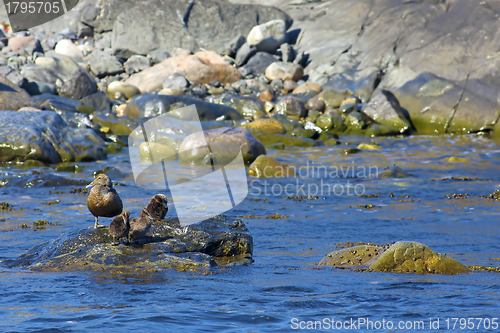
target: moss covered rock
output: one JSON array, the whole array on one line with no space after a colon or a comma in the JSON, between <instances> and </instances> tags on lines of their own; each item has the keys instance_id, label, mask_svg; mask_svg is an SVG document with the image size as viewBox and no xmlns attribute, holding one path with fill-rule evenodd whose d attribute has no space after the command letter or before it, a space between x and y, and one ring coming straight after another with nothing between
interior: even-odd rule
<instances>
[{"instance_id":1,"label":"moss covered rock","mask_svg":"<svg viewBox=\"0 0 500 333\"><path fill-rule=\"evenodd\" d=\"M375 271L403 273L430 274L457 274L470 272L470 270L458 261L454 259L435 252L427 246L423 244L415 242L397 242L390 247L377 261L372 264L369 268Z\"/></svg>"},{"instance_id":2,"label":"moss covered rock","mask_svg":"<svg viewBox=\"0 0 500 333\"><path fill-rule=\"evenodd\" d=\"M253 242L252 237L244 224L240 221L229 221L223 216L209 219L197 224L185 227L181 227L177 219L167 219L154 222L149 233L143 240L142 244L111 246L112 239L107 228L97 229L87 229L76 232L71 232L63 235L57 239L34 247L25 254L16 259L4 262L10 267L19 266L26 266L30 269L44 271L96 271L127 272L133 270L139 270L146 273L163 269L190 270L219 265L248 264L252 262Z\"/></svg>"},{"instance_id":3,"label":"moss covered rock","mask_svg":"<svg viewBox=\"0 0 500 333\"><path fill-rule=\"evenodd\" d=\"M248 170L248 175L252 177L263 178L279 178L293 176L295 175L295 170L288 168L288 166L280 162L269 156L261 155L251 164Z\"/></svg>"},{"instance_id":4,"label":"moss covered rock","mask_svg":"<svg viewBox=\"0 0 500 333\"><path fill-rule=\"evenodd\" d=\"M286 132L285 127L278 121L274 119L258 119L258 120L245 124L243 127L260 131L266 134L285 134Z\"/></svg>"},{"instance_id":5,"label":"moss covered rock","mask_svg":"<svg viewBox=\"0 0 500 333\"><path fill-rule=\"evenodd\" d=\"M288 135L282 134L266 134L260 131L252 130L252 132L259 141L263 143L266 147L270 145L279 144L283 144L286 148L293 147L311 147L315 145L315 140L311 139Z\"/></svg>"}]
</instances>

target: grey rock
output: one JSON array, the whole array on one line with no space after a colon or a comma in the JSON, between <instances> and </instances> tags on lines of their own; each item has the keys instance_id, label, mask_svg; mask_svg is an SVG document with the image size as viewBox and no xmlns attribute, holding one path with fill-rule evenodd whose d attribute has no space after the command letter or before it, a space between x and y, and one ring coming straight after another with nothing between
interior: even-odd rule
<instances>
[{"instance_id":1,"label":"grey rock","mask_svg":"<svg viewBox=\"0 0 500 333\"><path fill-rule=\"evenodd\" d=\"M242 119L242 116L233 108L222 105L215 104L187 97L181 96L146 94L134 96L127 104L127 106L124 112L128 117L133 118L152 117L169 112L172 105L182 103L185 105L195 105L201 120L214 120L223 118L226 120L237 120Z\"/></svg>"},{"instance_id":2,"label":"grey rock","mask_svg":"<svg viewBox=\"0 0 500 333\"><path fill-rule=\"evenodd\" d=\"M50 49L54 49L57 43L63 39L64 39L64 36L60 34L54 34L50 36L46 42L46 44L49 48Z\"/></svg>"},{"instance_id":3,"label":"grey rock","mask_svg":"<svg viewBox=\"0 0 500 333\"><path fill-rule=\"evenodd\" d=\"M111 102L107 96L103 91L99 91L99 92L87 96L81 99L82 103L95 109L95 110L104 111L109 110L111 106Z\"/></svg>"},{"instance_id":4,"label":"grey rock","mask_svg":"<svg viewBox=\"0 0 500 333\"><path fill-rule=\"evenodd\" d=\"M65 28L58 32L58 34L63 36L64 39L76 40L77 38L77 37L74 31L70 28Z\"/></svg>"},{"instance_id":5,"label":"grey rock","mask_svg":"<svg viewBox=\"0 0 500 333\"><path fill-rule=\"evenodd\" d=\"M111 33L106 33L101 36L101 38L95 40L95 48L99 50L107 49L111 48Z\"/></svg>"},{"instance_id":6,"label":"grey rock","mask_svg":"<svg viewBox=\"0 0 500 333\"><path fill-rule=\"evenodd\" d=\"M0 129L0 142L2 142L2 155L0 159L4 161L17 160L23 161L28 159L41 161L45 163L55 163L77 161L89 161L106 158L107 153L106 146L93 130L80 128L70 128L59 115L51 111L1 111L0 116L0 121L3 125Z\"/></svg>"},{"instance_id":7,"label":"grey rock","mask_svg":"<svg viewBox=\"0 0 500 333\"><path fill-rule=\"evenodd\" d=\"M127 74L131 74L136 73L151 67L151 59L145 56L139 55L132 55L124 64L125 70Z\"/></svg>"},{"instance_id":8,"label":"grey rock","mask_svg":"<svg viewBox=\"0 0 500 333\"><path fill-rule=\"evenodd\" d=\"M380 124L397 130L401 133L405 133L411 129L411 125L409 119L405 116L397 99L390 91L383 90L375 95L365 106L361 111L376 122Z\"/></svg>"},{"instance_id":9,"label":"grey rock","mask_svg":"<svg viewBox=\"0 0 500 333\"><path fill-rule=\"evenodd\" d=\"M189 135L183 141L179 149L179 157L182 161L193 162L200 162L205 160L210 151L206 149L196 149L199 147L206 147L207 142L211 150L218 151L218 148L228 144L234 144L239 146L245 163L250 164L260 155L265 155L266 151L264 146L248 129L239 127L235 128L225 127L215 129L207 130ZM230 161L237 156L235 156L228 160Z\"/></svg>"},{"instance_id":10,"label":"grey rock","mask_svg":"<svg viewBox=\"0 0 500 333\"><path fill-rule=\"evenodd\" d=\"M78 64L68 56L59 55L52 51L46 53L46 56L54 59L56 61L54 63L48 66L38 66L33 64L29 64L22 69L21 74L30 81L37 81L51 83L55 83L58 79L64 82L70 75L80 68Z\"/></svg>"},{"instance_id":11,"label":"grey rock","mask_svg":"<svg viewBox=\"0 0 500 333\"><path fill-rule=\"evenodd\" d=\"M101 51L94 51L91 56L89 61L89 65L92 73L99 78L119 74L124 72L123 66L120 60L116 57L108 55Z\"/></svg>"},{"instance_id":12,"label":"grey rock","mask_svg":"<svg viewBox=\"0 0 500 333\"><path fill-rule=\"evenodd\" d=\"M272 79L271 86L276 90L280 90L284 88L284 81L282 79L278 78L273 80Z\"/></svg>"},{"instance_id":13,"label":"grey rock","mask_svg":"<svg viewBox=\"0 0 500 333\"><path fill-rule=\"evenodd\" d=\"M16 111L23 107L30 106L37 106L37 103L31 99L29 95L16 84L15 84L9 80L9 76L0 76L0 110L11 110ZM22 80L18 81L22 83Z\"/></svg>"},{"instance_id":14,"label":"grey rock","mask_svg":"<svg viewBox=\"0 0 500 333\"><path fill-rule=\"evenodd\" d=\"M97 85L93 77L89 73L82 69L78 69L70 75L68 79L64 81L64 85L60 88L58 92L60 96L76 99L80 99L86 96L94 94L98 91Z\"/></svg>"},{"instance_id":15,"label":"grey rock","mask_svg":"<svg viewBox=\"0 0 500 333\"><path fill-rule=\"evenodd\" d=\"M162 80L162 87L165 89L178 89L182 90L188 87L189 83L181 73L176 73Z\"/></svg>"},{"instance_id":16,"label":"grey rock","mask_svg":"<svg viewBox=\"0 0 500 333\"><path fill-rule=\"evenodd\" d=\"M304 102L300 99L296 97L290 96L286 96L277 101L275 107L275 111L279 114L288 116L292 116L300 118L307 116L307 111Z\"/></svg>"},{"instance_id":17,"label":"grey rock","mask_svg":"<svg viewBox=\"0 0 500 333\"><path fill-rule=\"evenodd\" d=\"M130 9L111 10L102 16L102 11L97 20L104 21L112 15L117 15L113 27L113 48L118 56L125 57L135 54L146 54L154 49L160 48L171 52L176 46L194 52L201 48L215 51L221 53L227 43L237 35L247 36L252 28L260 23L278 19L285 21L286 28L291 26L292 20L283 12L273 7L254 5L237 5L219 0L196 1L189 14L189 18L186 29L179 18L178 11L182 16L186 11L188 1L177 1L161 0L143 1L137 0L127 3L118 0L104 1L111 7L115 5L125 7L132 5ZM92 22L84 22L90 25L96 27ZM173 38L163 38L163 36L176 36ZM210 22L209 28L206 23Z\"/></svg>"},{"instance_id":18,"label":"grey rock","mask_svg":"<svg viewBox=\"0 0 500 333\"><path fill-rule=\"evenodd\" d=\"M282 61L285 62L292 62L294 61L296 57L295 52L293 48L290 44L286 43L285 43L281 45L280 49L282 56Z\"/></svg>"},{"instance_id":19,"label":"grey rock","mask_svg":"<svg viewBox=\"0 0 500 333\"><path fill-rule=\"evenodd\" d=\"M266 68L272 63L277 61L276 57L268 53L264 52L257 52L248 60L247 64L240 68L239 67L240 72L245 71L248 73L261 74L265 73Z\"/></svg>"},{"instance_id":20,"label":"grey rock","mask_svg":"<svg viewBox=\"0 0 500 333\"><path fill-rule=\"evenodd\" d=\"M154 64L160 63L161 62L166 59L171 57L170 53L164 50L158 49L157 49L148 53L148 56L151 57L152 60Z\"/></svg>"},{"instance_id":21,"label":"grey rock","mask_svg":"<svg viewBox=\"0 0 500 333\"><path fill-rule=\"evenodd\" d=\"M26 80L27 83L22 87L32 96L44 94L49 94L56 95L57 93L56 85L52 83L49 83L37 81L33 81L29 82Z\"/></svg>"},{"instance_id":22,"label":"grey rock","mask_svg":"<svg viewBox=\"0 0 500 333\"><path fill-rule=\"evenodd\" d=\"M268 22L254 26L247 36L247 44L255 45L258 50L266 52L273 53L286 41L286 29L287 31L286 23L282 20L273 20Z\"/></svg>"},{"instance_id":23,"label":"grey rock","mask_svg":"<svg viewBox=\"0 0 500 333\"><path fill-rule=\"evenodd\" d=\"M366 123L363 116L360 112L356 111L351 111L346 117L344 122L347 127L353 129L361 130L362 129L366 126Z\"/></svg>"},{"instance_id":24,"label":"grey rock","mask_svg":"<svg viewBox=\"0 0 500 333\"><path fill-rule=\"evenodd\" d=\"M78 22L78 24L77 37L80 39L86 37L91 37L94 35L94 31L92 27L82 22Z\"/></svg>"},{"instance_id":25,"label":"grey rock","mask_svg":"<svg viewBox=\"0 0 500 333\"><path fill-rule=\"evenodd\" d=\"M37 39L33 39L32 41L28 43L29 44L24 47L25 52L29 55L33 55L35 52L39 52L43 54L44 51L40 42L41 41Z\"/></svg>"},{"instance_id":26,"label":"grey rock","mask_svg":"<svg viewBox=\"0 0 500 333\"><path fill-rule=\"evenodd\" d=\"M7 79L16 86L18 87L20 86L22 81L25 79L18 70L10 70L12 71L8 74L6 76Z\"/></svg>"},{"instance_id":27,"label":"grey rock","mask_svg":"<svg viewBox=\"0 0 500 333\"><path fill-rule=\"evenodd\" d=\"M238 35L229 42L226 46L222 53L223 54L227 55L233 58L235 57L237 52L240 48L246 41L246 37L242 35Z\"/></svg>"},{"instance_id":28,"label":"grey rock","mask_svg":"<svg viewBox=\"0 0 500 333\"><path fill-rule=\"evenodd\" d=\"M37 101L42 105L45 106L48 110L56 112L64 121L69 127L80 128L88 128L92 127L92 123L90 119L87 114L78 112L83 105L81 101L69 98L56 95L43 94L41 95L37 95L32 98Z\"/></svg>"},{"instance_id":29,"label":"grey rock","mask_svg":"<svg viewBox=\"0 0 500 333\"><path fill-rule=\"evenodd\" d=\"M246 64L252 56L254 56L257 52L256 46L245 43L239 49L236 54L235 61L236 66L242 66Z\"/></svg>"}]
</instances>

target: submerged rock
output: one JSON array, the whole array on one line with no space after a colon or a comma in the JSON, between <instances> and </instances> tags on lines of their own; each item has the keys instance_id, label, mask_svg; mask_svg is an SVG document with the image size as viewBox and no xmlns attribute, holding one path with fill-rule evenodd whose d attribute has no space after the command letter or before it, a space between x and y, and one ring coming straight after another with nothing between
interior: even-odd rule
<instances>
[{"instance_id":1,"label":"submerged rock","mask_svg":"<svg viewBox=\"0 0 500 333\"><path fill-rule=\"evenodd\" d=\"M189 270L220 265L229 265L248 264L252 263L253 239L245 225L240 221L229 221L225 216L219 216L187 227L181 227L177 219L171 218L164 220L154 221L151 229L141 245L127 245L111 246L112 239L107 228L94 230L86 229L75 232L70 232L52 241L36 246L23 255L13 260L3 261L8 267L26 266L30 269L44 271L129 270L133 269L154 270L168 269Z\"/></svg>"},{"instance_id":2,"label":"submerged rock","mask_svg":"<svg viewBox=\"0 0 500 333\"><path fill-rule=\"evenodd\" d=\"M453 258L435 252L426 245L415 242L398 242L389 247L370 245L361 245L343 249L329 253L320 261L319 266L332 266L340 268L365 269L382 272L403 273L430 274L458 274L471 272L468 268Z\"/></svg>"},{"instance_id":3,"label":"submerged rock","mask_svg":"<svg viewBox=\"0 0 500 333\"><path fill-rule=\"evenodd\" d=\"M271 157L265 155L261 155L251 164L247 173L250 177L265 178L276 178L287 177L296 175L295 171L284 164L278 161Z\"/></svg>"},{"instance_id":4,"label":"submerged rock","mask_svg":"<svg viewBox=\"0 0 500 333\"><path fill-rule=\"evenodd\" d=\"M69 127L57 113L50 111L1 111L0 116L1 125L0 130L0 160L5 161L16 160L20 161L29 160L37 160L46 163L54 163L74 161L91 161L106 158L107 152L106 147L102 139L91 129Z\"/></svg>"}]
</instances>

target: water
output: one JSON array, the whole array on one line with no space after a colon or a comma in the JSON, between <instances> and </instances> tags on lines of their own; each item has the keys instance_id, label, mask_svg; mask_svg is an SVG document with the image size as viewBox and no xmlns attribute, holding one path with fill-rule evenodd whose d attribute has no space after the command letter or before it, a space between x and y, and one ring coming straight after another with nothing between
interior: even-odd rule
<instances>
[{"instance_id":1,"label":"water","mask_svg":"<svg viewBox=\"0 0 500 333\"><path fill-rule=\"evenodd\" d=\"M307 174L308 178L272 179L267 181L251 179L249 197L227 215L236 218L242 216L254 239L254 263L249 266L215 267L208 270L181 272L167 270L149 274L112 274L108 272L39 272L20 267L11 269L0 266L0 332L70 332L95 330L105 332L129 329L138 332L160 331L219 332L290 332L302 322L302 327L307 327L307 321L343 321L371 320L373 326L356 326L354 331L373 331L384 320L393 324L392 330L387 326L380 331L430 331L430 320L439 319L440 331L462 331L458 320L453 330L453 318L498 318L500 275L486 271L454 276L398 274L350 271L314 265L341 242L365 242L383 244L401 240L411 240L426 244L437 252L445 253L467 265L498 266L500 255L498 213L499 202L480 198L499 189L500 150L496 143L480 136L459 136L437 137L416 136L407 138L376 139L383 149L350 155L343 154L341 150L367 140L360 137L341 137L342 141L353 145L268 151L269 155L297 168L308 165L310 171L321 165L333 171L335 167L382 168L395 164L414 176L403 178L361 178L329 177ZM86 207L86 195L70 193L72 186L23 188L6 185L0 192L0 200L14 204L14 211L1 211L0 234L0 260L13 259L38 244L54 239L64 232L86 228L94 223ZM90 182L94 171L110 166L115 168L113 180L125 186L116 186L127 208L136 215L155 192L142 189L134 185L126 150L109 156L107 161L77 164L85 170L81 173L55 172L53 167L29 168L2 166L0 179L32 174L37 171ZM300 185L322 185L322 181L345 189L363 186L366 194L381 194L371 198L323 193L316 199L290 200L285 193L277 195L264 191L286 186L295 195L301 195ZM18 227L25 222L29 226L38 219L53 222L43 230L23 229ZM469 198L450 200L446 195L469 193ZM478 180L439 180L452 177L478 177ZM473 331L487 331L477 319ZM466 162L447 162L448 157L466 158ZM358 208L354 206L374 204L376 209ZM265 218L272 214L285 215L283 219ZM409 329L397 330L400 322ZM58 204L45 204L60 199ZM419 320L425 325L417 329Z\"/></svg>"}]
</instances>

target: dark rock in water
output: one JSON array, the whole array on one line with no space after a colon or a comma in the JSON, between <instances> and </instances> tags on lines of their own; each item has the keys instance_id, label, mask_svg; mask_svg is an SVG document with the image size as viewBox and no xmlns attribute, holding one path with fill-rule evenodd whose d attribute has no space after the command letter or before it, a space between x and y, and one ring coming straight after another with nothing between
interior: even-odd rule
<instances>
[{"instance_id":1,"label":"dark rock in water","mask_svg":"<svg viewBox=\"0 0 500 333\"><path fill-rule=\"evenodd\" d=\"M291 96L287 96L282 98L276 103L275 108L276 113L297 118L307 117L307 111L304 103L301 99ZM298 119L292 119L295 120L300 120Z\"/></svg>"},{"instance_id":2,"label":"dark rock in water","mask_svg":"<svg viewBox=\"0 0 500 333\"><path fill-rule=\"evenodd\" d=\"M113 0L104 2L97 6L108 7L109 11L103 9L94 22L86 21L91 27L104 21L114 20L113 30L113 47L115 55L125 58L134 54L146 54L152 50L158 48L171 52L177 47L194 52L201 48L215 51L221 53L227 43L233 39L236 34L246 36L255 25L277 19L284 20L287 28L291 26L292 21L288 15L273 7L254 5L235 5L225 1L215 0L196 1L189 11L186 28L180 18L185 16L188 6L188 0L171 2L166 0L142 1L138 0L127 2ZM175 36L175 38L163 38L163 36ZM210 27L205 26L210 21Z\"/></svg>"},{"instance_id":3,"label":"dark rock in water","mask_svg":"<svg viewBox=\"0 0 500 333\"><path fill-rule=\"evenodd\" d=\"M3 179L0 183L0 187L4 188L19 187L27 188L32 187L50 187L73 186L82 186L87 184L87 181L80 180L70 179L55 175L53 174L45 173L43 174L36 174L18 177L16 177L9 179Z\"/></svg>"},{"instance_id":4,"label":"dark rock in water","mask_svg":"<svg viewBox=\"0 0 500 333\"><path fill-rule=\"evenodd\" d=\"M183 102L184 106L191 105L195 105L201 120L214 120L224 118L224 120L235 120L242 119L242 117L237 111L232 108L227 106L210 103L187 97L179 96L145 94L141 95L137 95L128 102L124 114L131 118L152 117L169 112L174 104Z\"/></svg>"},{"instance_id":5,"label":"dark rock in water","mask_svg":"<svg viewBox=\"0 0 500 333\"><path fill-rule=\"evenodd\" d=\"M344 122L347 127L350 128L358 130L364 129L366 126L366 122L363 116L360 112L356 111L351 111L346 117Z\"/></svg>"},{"instance_id":6,"label":"dark rock in water","mask_svg":"<svg viewBox=\"0 0 500 333\"><path fill-rule=\"evenodd\" d=\"M379 175L378 173L378 178L386 179L387 178L405 178L410 177L413 175L412 174L395 165L394 165L384 169Z\"/></svg>"},{"instance_id":7,"label":"dark rock in water","mask_svg":"<svg viewBox=\"0 0 500 333\"><path fill-rule=\"evenodd\" d=\"M136 73L151 67L151 59L145 56L139 55L132 55L124 64L125 70L127 74L131 74Z\"/></svg>"},{"instance_id":8,"label":"dark rock in water","mask_svg":"<svg viewBox=\"0 0 500 333\"><path fill-rule=\"evenodd\" d=\"M248 73L261 74L265 73L266 68L274 62L278 60L272 55L268 53L264 52L256 52L248 61L243 67L238 70L243 71L247 71Z\"/></svg>"},{"instance_id":9,"label":"dark rock in water","mask_svg":"<svg viewBox=\"0 0 500 333\"><path fill-rule=\"evenodd\" d=\"M105 93L101 91L100 91L93 94L87 96L81 99L81 102L85 105L92 107L95 110L104 111L109 110L111 106L111 102Z\"/></svg>"},{"instance_id":10,"label":"dark rock in water","mask_svg":"<svg viewBox=\"0 0 500 333\"><path fill-rule=\"evenodd\" d=\"M242 66L246 64L257 52L257 48L253 45L246 43L244 43L238 50L235 57L235 63L237 67Z\"/></svg>"},{"instance_id":11,"label":"dark rock in water","mask_svg":"<svg viewBox=\"0 0 500 333\"><path fill-rule=\"evenodd\" d=\"M4 76L0 76L0 110L12 110L16 111L23 107L33 107L38 105L34 100L32 100L28 94L10 81Z\"/></svg>"},{"instance_id":12,"label":"dark rock in water","mask_svg":"<svg viewBox=\"0 0 500 333\"><path fill-rule=\"evenodd\" d=\"M70 161L91 161L106 158L107 152L103 140L95 134L93 130L81 128L70 128L57 113L50 111L0 111L0 118L0 141L3 145L0 149L0 160L5 161L18 160L22 161L30 159L37 160L47 163L56 163Z\"/></svg>"},{"instance_id":13,"label":"dark rock in water","mask_svg":"<svg viewBox=\"0 0 500 333\"><path fill-rule=\"evenodd\" d=\"M132 131L148 119L142 118L132 119L128 117L118 117L111 113L102 113L94 112L92 116L92 122L95 124L99 124L100 126L109 128L108 134L121 135L129 135Z\"/></svg>"},{"instance_id":14,"label":"dark rock in water","mask_svg":"<svg viewBox=\"0 0 500 333\"><path fill-rule=\"evenodd\" d=\"M186 137L179 148L179 159L183 161L201 163L206 160L207 156L214 152L214 148L218 153L220 147L229 146L227 154L231 156L222 156L224 152L217 156L218 160L227 159L230 163L236 156L231 155L230 144L239 145L244 162L248 164L254 161L258 156L266 154L265 146L247 129L243 128L233 128L223 127L192 134ZM208 142L210 150L204 148Z\"/></svg>"},{"instance_id":15,"label":"dark rock in water","mask_svg":"<svg viewBox=\"0 0 500 333\"><path fill-rule=\"evenodd\" d=\"M76 99L80 99L86 96L91 95L98 92L97 85L95 81L89 73L82 69L78 69L70 75L68 79L64 82L63 86L59 90L59 95L65 97Z\"/></svg>"},{"instance_id":16,"label":"dark rock in water","mask_svg":"<svg viewBox=\"0 0 500 333\"><path fill-rule=\"evenodd\" d=\"M211 218L197 224L181 227L178 220L171 218L154 222L149 232L149 236L142 239L143 245L121 246L109 246L112 239L107 228L97 229L87 229L76 232L67 233L52 241L38 245L16 259L4 261L3 264L9 267L27 267L32 270L49 271L95 271L110 270L131 271L138 267L149 272L164 269L191 270L220 265L235 265L248 264L252 263L253 239L244 223L240 221L230 221L225 216Z\"/></svg>"},{"instance_id":17,"label":"dark rock in water","mask_svg":"<svg viewBox=\"0 0 500 333\"><path fill-rule=\"evenodd\" d=\"M401 133L405 133L411 129L411 125L409 119L405 116L397 99L390 91L383 90L375 95L370 101L362 110L363 113L378 123L385 126L395 129Z\"/></svg>"}]
</instances>

